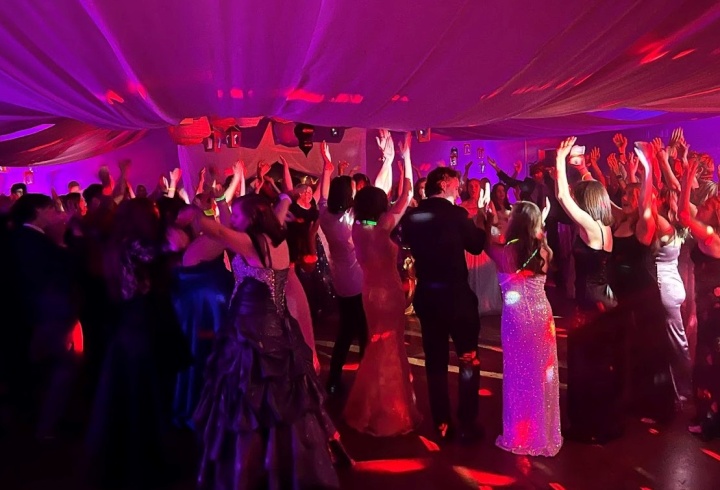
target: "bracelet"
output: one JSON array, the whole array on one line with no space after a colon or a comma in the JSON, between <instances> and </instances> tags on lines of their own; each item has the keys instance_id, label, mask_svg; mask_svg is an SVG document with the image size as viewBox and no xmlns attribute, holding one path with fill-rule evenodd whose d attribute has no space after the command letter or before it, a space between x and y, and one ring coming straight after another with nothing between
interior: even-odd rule
<instances>
[{"instance_id":1,"label":"bracelet","mask_svg":"<svg viewBox=\"0 0 720 490\"><path fill-rule=\"evenodd\" d=\"M215 215L215 213L213 209L203 210L204 215L210 217L214 217Z\"/></svg>"},{"instance_id":2,"label":"bracelet","mask_svg":"<svg viewBox=\"0 0 720 490\"><path fill-rule=\"evenodd\" d=\"M226 200L226 196L223 194L222 196L215 199L215 203L216 201L217 203L222 202Z\"/></svg>"}]
</instances>

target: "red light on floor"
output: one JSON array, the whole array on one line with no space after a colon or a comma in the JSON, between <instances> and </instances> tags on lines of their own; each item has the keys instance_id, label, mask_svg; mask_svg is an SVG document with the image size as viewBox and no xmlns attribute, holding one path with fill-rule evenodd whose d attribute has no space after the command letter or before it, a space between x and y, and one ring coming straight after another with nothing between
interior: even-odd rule
<instances>
[{"instance_id":1,"label":"red light on floor","mask_svg":"<svg viewBox=\"0 0 720 490\"><path fill-rule=\"evenodd\" d=\"M439 446L435 443L422 436L419 436L419 438L428 451L435 452L440 450Z\"/></svg>"},{"instance_id":2,"label":"red light on floor","mask_svg":"<svg viewBox=\"0 0 720 490\"><path fill-rule=\"evenodd\" d=\"M549 487L554 490L566 490L564 486L558 483L549 483Z\"/></svg>"},{"instance_id":3,"label":"red light on floor","mask_svg":"<svg viewBox=\"0 0 720 490\"><path fill-rule=\"evenodd\" d=\"M512 485L516 482L516 479L508 476L481 471L459 466L454 466L453 469L460 477L472 484L477 484L481 486L486 485L492 487L500 487Z\"/></svg>"},{"instance_id":4,"label":"red light on floor","mask_svg":"<svg viewBox=\"0 0 720 490\"><path fill-rule=\"evenodd\" d=\"M703 453L704 453L709 456L718 461L720 461L720 455L717 453L707 449L701 449Z\"/></svg>"},{"instance_id":5,"label":"red light on floor","mask_svg":"<svg viewBox=\"0 0 720 490\"><path fill-rule=\"evenodd\" d=\"M414 472L422 470L427 467L426 461L422 459L398 459L394 460L381 460L356 462L353 468L357 471L364 471L376 473L393 474L398 474Z\"/></svg>"},{"instance_id":6,"label":"red light on floor","mask_svg":"<svg viewBox=\"0 0 720 490\"><path fill-rule=\"evenodd\" d=\"M359 363L351 363L343 365L343 369L345 371L357 371L359 367Z\"/></svg>"},{"instance_id":7,"label":"red light on floor","mask_svg":"<svg viewBox=\"0 0 720 490\"><path fill-rule=\"evenodd\" d=\"M653 435L658 435L659 433L660 432L656 429L653 428L649 429L649 433Z\"/></svg>"},{"instance_id":8,"label":"red light on floor","mask_svg":"<svg viewBox=\"0 0 720 490\"><path fill-rule=\"evenodd\" d=\"M346 103L359 104L363 101L363 96L359 94L350 94L342 93L331 99L331 102L338 103Z\"/></svg>"},{"instance_id":9,"label":"red light on floor","mask_svg":"<svg viewBox=\"0 0 720 490\"><path fill-rule=\"evenodd\" d=\"M242 89L236 88L235 87L230 89L230 95L232 98L239 99L243 99L244 97L244 93Z\"/></svg>"},{"instance_id":10,"label":"red light on floor","mask_svg":"<svg viewBox=\"0 0 720 490\"><path fill-rule=\"evenodd\" d=\"M79 321L75 325L71 334L71 338L72 350L77 354L83 353L84 349L84 337L82 327Z\"/></svg>"},{"instance_id":11,"label":"red light on floor","mask_svg":"<svg viewBox=\"0 0 720 490\"><path fill-rule=\"evenodd\" d=\"M661 58L668 54L668 51L662 51L658 50L654 50L650 52L644 57L641 59L640 63L641 65L648 64L652 62L656 61Z\"/></svg>"},{"instance_id":12,"label":"red light on floor","mask_svg":"<svg viewBox=\"0 0 720 490\"><path fill-rule=\"evenodd\" d=\"M478 395L484 397L489 397L493 395L493 393L488 389L482 388L478 391Z\"/></svg>"}]
</instances>

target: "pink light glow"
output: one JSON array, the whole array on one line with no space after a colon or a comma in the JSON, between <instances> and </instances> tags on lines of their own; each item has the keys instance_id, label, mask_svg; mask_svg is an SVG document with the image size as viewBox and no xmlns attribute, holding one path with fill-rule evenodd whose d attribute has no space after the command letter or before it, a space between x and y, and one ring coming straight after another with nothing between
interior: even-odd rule
<instances>
[{"instance_id":1,"label":"pink light glow","mask_svg":"<svg viewBox=\"0 0 720 490\"><path fill-rule=\"evenodd\" d=\"M359 94L353 94L341 93L335 97L330 100L330 102L337 103L344 103L359 104L363 101L363 96Z\"/></svg>"},{"instance_id":2,"label":"pink light glow","mask_svg":"<svg viewBox=\"0 0 720 490\"><path fill-rule=\"evenodd\" d=\"M376 473L393 474L398 474L416 472L425 469L427 466L427 462L422 459L397 459L393 460L381 460L356 462L353 468L357 471L364 471Z\"/></svg>"},{"instance_id":3,"label":"pink light glow","mask_svg":"<svg viewBox=\"0 0 720 490\"><path fill-rule=\"evenodd\" d=\"M550 483L549 485L551 489L556 490L566 490L564 486L558 483Z\"/></svg>"},{"instance_id":4,"label":"pink light glow","mask_svg":"<svg viewBox=\"0 0 720 490\"><path fill-rule=\"evenodd\" d=\"M223 90L219 89L217 91L217 95L218 99L219 99L223 98L224 94Z\"/></svg>"},{"instance_id":5,"label":"pink light glow","mask_svg":"<svg viewBox=\"0 0 720 490\"><path fill-rule=\"evenodd\" d=\"M419 436L419 438L428 451L433 452L439 451L440 450L439 446L435 443L422 436Z\"/></svg>"},{"instance_id":6,"label":"pink light glow","mask_svg":"<svg viewBox=\"0 0 720 490\"><path fill-rule=\"evenodd\" d=\"M31 135L52 127L55 125L53 124L44 124L2 135L0 135L0 142L13 140L19 138Z\"/></svg>"},{"instance_id":7,"label":"pink light glow","mask_svg":"<svg viewBox=\"0 0 720 490\"><path fill-rule=\"evenodd\" d=\"M230 93L231 98L238 99L243 99L244 95L243 90L235 87L231 88Z\"/></svg>"},{"instance_id":8,"label":"pink light glow","mask_svg":"<svg viewBox=\"0 0 720 490\"><path fill-rule=\"evenodd\" d=\"M717 461L720 461L720 455L717 453L707 449L702 449L701 448L702 452L711 457Z\"/></svg>"},{"instance_id":9,"label":"pink light glow","mask_svg":"<svg viewBox=\"0 0 720 490\"><path fill-rule=\"evenodd\" d=\"M343 366L343 370L346 371L357 371L359 368L359 363L348 363Z\"/></svg>"},{"instance_id":10,"label":"pink light glow","mask_svg":"<svg viewBox=\"0 0 720 490\"><path fill-rule=\"evenodd\" d=\"M488 389L482 388L481 388L478 393L479 396L484 397L489 397L493 395L492 391Z\"/></svg>"},{"instance_id":11,"label":"pink light glow","mask_svg":"<svg viewBox=\"0 0 720 490\"><path fill-rule=\"evenodd\" d=\"M324 95L307 91L303 89L291 89L287 96L287 101L301 101L311 103L319 103L326 99Z\"/></svg>"},{"instance_id":12,"label":"pink light glow","mask_svg":"<svg viewBox=\"0 0 720 490\"><path fill-rule=\"evenodd\" d=\"M124 98L123 98L116 92L112 90L108 90L105 95L105 98L110 105L113 105L115 101L116 102L120 103L124 103Z\"/></svg>"},{"instance_id":13,"label":"pink light glow","mask_svg":"<svg viewBox=\"0 0 720 490\"><path fill-rule=\"evenodd\" d=\"M672 57L673 60L676 60L684 57L696 51L696 49L690 49L683 51Z\"/></svg>"},{"instance_id":14,"label":"pink light glow","mask_svg":"<svg viewBox=\"0 0 720 490\"><path fill-rule=\"evenodd\" d=\"M512 477L468 468L460 466L454 466L453 469L458 475L467 481L481 486L486 485L492 487L498 487L509 486L515 483L516 479Z\"/></svg>"}]
</instances>

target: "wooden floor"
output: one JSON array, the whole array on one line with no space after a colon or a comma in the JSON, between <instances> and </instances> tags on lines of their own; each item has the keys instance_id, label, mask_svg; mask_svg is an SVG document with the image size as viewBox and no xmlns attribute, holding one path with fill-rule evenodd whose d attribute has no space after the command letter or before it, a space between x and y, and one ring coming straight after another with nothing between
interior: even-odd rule
<instances>
[{"instance_id":1,"label":"wooden floor","mask_svg":"<svg viewBox=\"0 0 720 490\"><path fill-rule=\"evenodd\" d=\"M443 490L466 489L599 489L669 489L710 490L720 488L720 440L703 443L686 431L690 407L679 413L673 423L663 426L640 420L628 419L626 432L623 437L604 446L596 446L567 442L555 458L517 456L498 449L494 443L501 429L502 391L502 352L499 339L499 317L484 318L480 341L482 378L481 385L481 419L487 434L485 440L472 445L450 444L441 448L433 443L419 327L415 318L409 315L406 336L407 351L411 361L418 406L426 419L417 433L397 438L380 439L355 433L339 421L343 401L341 397L330 401L327 408L336 419L346 447L357 463L352 469L340 471L342 487L348 489L439 489ZM82 441L78 436L49 445L37 445L21 430L9 430L0 440L0 489L80 489L74 478L82 453ZM178 432L176 436L177 478L172 489L194 489L194 462L197 449L191 432ZM333 317L327 317L316 333L318 352L325 376L334 337ZM557 319L562 381L564 377L565 346L563 328L565 321L561 313ZM357 365L357 355L352 354L343 378L350 385ZM451 393L456 393L457 361L453 354L450 367Z\"/></svg>"}]
</instances>

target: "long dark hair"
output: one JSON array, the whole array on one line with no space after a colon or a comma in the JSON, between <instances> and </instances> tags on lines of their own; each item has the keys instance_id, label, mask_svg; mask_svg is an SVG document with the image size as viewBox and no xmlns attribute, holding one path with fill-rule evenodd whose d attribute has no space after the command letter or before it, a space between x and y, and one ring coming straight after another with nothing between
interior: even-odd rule
<instances>
[{"instance_id":1,"label":"long dark hair","mask_svg":"<svg viewBox=\"0 0 720 490\"><path fill-rule=\"evenodd\" d=\"M387 194L380 188L372 186L367 186L360 190L356 195L354 207L356 221L368 221L377 222L383 214L388 211L389 204Z\"/></svg>"},{"instance_id":2,"label":"long dark hair","mask_svg":"<svg viewBox=\"0 0 720 490\"><path fill-rule=\"evenodd\" d=\"M333 214L338 214L343 213L352 207L354 202L353 197L353 179L349 176L338 176L331 180L329 188L327 203L328 211Z\"/></svg>"},{"instance_id":3,"label":"long dark hair","mask_svg":"<svg viewBox=\"0 0 720 490\"><path fill-rule=\"evenodd\" d=\"M506 233L507 243L513 252L513 266L520 270L527 270L535 274L542 274L546 261L541 254L541 249L545 249L548 253L548 261L552 260L552 250L548 247L544 234L538 234L538 230L542 230L542 213L536 204L526 201L518 201L512 208Z\"/></svg>"},{"instance_id":4,"label":"long dark hair","mask_svg":"<svg viewBox=\"0 0 720 490\"><path fill-rule=\"evenodd\" d=\"M496 210L511 210L511 205L508 198L507 190L507 186L501 182L495 184L492 188L491 193L491 199L494 205ZM501 204L497 199L496 192L499 187L503 187L505 189L506 193L504 201Z\"/></svg>"},{"instance_id":5,"label":"long dark hair","mask_svg":"<svg viewBox=\"0 0 720 490\"><path fill-rule=\"evenodd\" d=\"M248 218L248 227L244 230L237 230L248 234L259 257L265 262L269 251L265 240L260 238L264 235L268 237L273 247L279 246L286 238L286 230L275 214L268 197L256 194L249 194L233 200L232 209L233 213L240 213Z\"/></svg>"},{"instance_id":6,"label":"long dark hair","mask_svg":"<svg viewBox=\"0 0 720 490\"><path fill-rule=\"evenodd\" d=\"M105 272L110 293L114 300L130 299L136 296L149 293L153 285L159 278L160 271L156 263L161 251L162 231L157 209L148 198L137 198L130 200L123 200L117 209L105 262Z\"/></svg>"}]
</instances>

